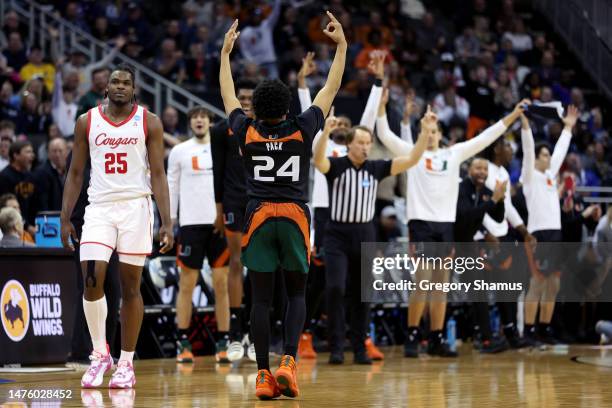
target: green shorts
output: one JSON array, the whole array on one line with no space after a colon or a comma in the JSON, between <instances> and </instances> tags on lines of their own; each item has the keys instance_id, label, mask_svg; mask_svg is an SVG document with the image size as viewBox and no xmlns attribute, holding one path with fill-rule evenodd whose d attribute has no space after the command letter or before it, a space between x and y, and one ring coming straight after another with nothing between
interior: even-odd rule
<instances>
[{"instance_id":1,"label":"green shorts","mask_svg":"<svg viewBox=\"0 0 612 408\"><path fill-rule=\"evenodd\" d=\"M258 272L273 272L280 268L289 271L300 271L307 274L309 269L310 259L310 214L307 207L302 203L286 202L280 203L251 200L247 206L246 217L247 221L245 227L242 242L242 262L248 268Z\"/></svg>"}]
</instances>

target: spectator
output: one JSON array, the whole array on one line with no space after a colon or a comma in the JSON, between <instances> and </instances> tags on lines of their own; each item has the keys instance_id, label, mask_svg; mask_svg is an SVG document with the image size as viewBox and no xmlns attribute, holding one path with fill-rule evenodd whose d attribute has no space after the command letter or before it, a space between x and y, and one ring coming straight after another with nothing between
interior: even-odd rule
<instances>
[{"instance_id":1,"label":"spectator","mask_svg":"<svg viewBox=\"0 0 612 408\"><path fill-rule=\"evenodd\" d=\"M76 116L78 108L76 101L76 89L78 85L71 89L69 84L63 85L62 78L61 69L55 74L55 82L52 100L52 115L54 123L57 125L63 137L73 135L76 121ZM77 80L78 82L78 76L76 76Z\"/></svg>"},{"instance_id":2,"label":"spectator","mask_svg":"<svg viewBox=\"0 0 612 408\"><path fill-rule=\"evenodd\" d=\"M442 26L436 22L433 14L429 12L425 13L417 30L417 35L419 46L425 50L430 50L434 55L442 52L446 45L446 33Z\"/></svg>"},{"instance_id":3,"label":"spectator","mask_svg":"<svg viewBox=\"0 0 612 408\"><path fill-rule=\"evenodd\" d=\"M24 230L24 223L19 211L13 208L7 207L0 210L0 229L3 235L2 239L0 241L0 247L34 247L35 245L29 242L24 241L21 237L22 237Z\"/></svg>"},{"instance_id":4,"label":"spectator","mask_svg":"<svg viewBox=\"0 0 612 408\"><path fill-rule=\"evenodd\" d=\"M468 60L476 58L479 54L480 50L480 41L475 34L473 27L467 25L463 30L463 34L455 38L455 52L461 61L462 62L467 62Z\"/></svg>"},{"instance_id":5,"label":"spectator","mask_svg":"<svg viewBox=\"0 0 612 408\"><path fill-rule=\"evenodd\" d=\"M361 69L366 68L373 57L373 53L381 51L385 53L385 64L389 64L393 59L390 49L383 44L381 32L377 29L372 29L368 34L368 40L362 50L360 51L355 59L354 66Z\"/></svg>"},{"instance_id":6,"label":"spectator","mask_svg":"<svg viewBox=\"0 0 612 408\"><path fill-rule=\"evenodd\" d=\"M36 134L43 134L51 122L51 118L49 110L46 104L42 103L36 94L25 91L22 98L21 107L17 120L17 133L22 133L27 135Z\"/></svg>"},{"instance_id":7,"label":"spectator","mask_svg":"<svg viewBox=\"0 0 612 408\"><path fill-rule=\"evenodd\" d=\"M445 89L443 93L438 94L434 99L434 106L440 120L445 126L449 127L456 123L460 123L464 127L467 123L470 111L470 104L463 98L456 94L456 88L452 85L448 85Z\"/></svg>"},{"instance_id":8,"label":"spectator","mask_svg":"<svg viewBox=\"0 0 612 408\"><path fill-rule=\"evenodd\" d=\"M512 49L516 52L520 53L531 50L533 47L533 43L530 35L526 31L524 23L522 19L518 18L514 20L514 22L512 31L505 32L502 38L506 38L510 40L512 44Z\"/></svg>"},{"instance_id":9,"label":"spectator","mask_svg":"<svg viewBox=\"0 0 612 408\"><path fill-rule=\"evenodd\" d=\"M241 77L242 78L248 81L258 83L264 79L259 66L256 64L247 62L244 66Z\"/></svg>"},{"instance_id":10,"label":"spectator","mask_svg":"<svg viewBox=\"0 0 612 408\"><path fill-rule=\"evenodd\" d=\"M8 37L8 43L7 47L3 52L7 65L12 68L18 72L27 62L26 52L21 35L17 32L11 32Z\"/></svg>"},{"instance_id":11,"label":"spectator","mask_svg":"<svg viewBox=\"0 0 612 408\"><path fill-rule=\"evenodd\" d=\"M487 73L485 66L479 65L476 69L471 71L470 80L464 90L463 94L469 103L470 109L470 114L466 136L469 140L481 130L488 126L489 122L496 117L496 111L494 101L494 93L488 82Z\"/></svg>"},{"instance_id":12,"label":"spectator","mask_svg":"<svg viewBox=\"0 0 612 408\"><path fill-rule=\"evenodd\" d=\"M8 136L0 135L0 171L4 170L9 164L9 153L10 147L12 143L12 139Z\"/></svg>"},{"instance_id":13,"label":"spectator","mask_svg":"<svg viewBox=\"0 0 612 408\"><path fill-rule=\"evenodd\" d=\"M5 37L9 38L11 33L15 32L19 34L21 38L26 38L28 34L28 26L24 23L20 21L17 12L13 10L9 10L4 16L4 22L2 27L2 31Z\"/></svg>"},{"instance_id":14,"label":"spectator","mask_svg":"<svg viewBox=\"0 0 612 408\"><path fill-rule=\"evenodd\" d=\"M238 38L242 55L247 61L257 63L265 72L268 79L275 79L279 77L277 62L277 58L273 41L273 31L280 13L281 0L275 0L273 9L271 13L266 19L262 19L262 10L259 6L253 10L250 23L242 29L240 37Z\"/></svg>"},{"instance_id":15,"label":"spectator","mask_svg":"<svg viewBox=\"0 0 612 408\"><path fill-rule=\"evenodd\" d=\"M91 86L93 72L102 68L107 68L110 63L114 60L117 54L126 43L128 38L121 36L116 38L114 46L109 52L105 52L103 58L97 61L87 63L87 56L82 52L77 49L72 50L70 57L67 63L63 64L64 79L69 72L78 72L80 76L78 94L81 95L85 94ZM53 29L49 29L51 41L52 60L58 61L64 57L59 54L59 46L58 42L59 32Z\"/></svg>"},{"instance_id":16,"label":"spectator","mask_svg":"<svg viewBox=\"0 0 612 408\"><path fill-rule=\"evenodd\" d=\"M186 46L186 42L181 31L179 20L175 19L171 19L166 22L166 29L163 38L166 39L170 39L174 40L177 50L183 50Z\"/></svg>"},{"instance_id":17,"label":"spectator","mask_svg":"<svg viewBox=\"0 0 612 408\"><path fill-rule=\"evenodd\" d=\"M48 158L47 152L49 143L53 140L57 138L61 138L63 136L60 132L59 128L56 123L51 123L47 130L47 140L39 146L36 156L39 163L45 162Z\"/></svg>"},{"instance_id":18,"label":"spectator","mask_svg":"<svg viewBox=\"0 0 612 408\"><path fill-rule=\"evenodd\" d=\"M555 61L553 52L547 49L542 55L540 66L538 69L539 74L541 79L544 84L551 85L559 80L560 76L559 69L555 67Z\"/></svg>"},{"instance_id":19,"label":"spectator","mask_svg":"<svg viewBox=\"0 0 612 408\"><path fill-rule=\"evenodd\" d=\"M78 106L77 117L102 103L102 102L105 97L105 93L109 78L110 72L108 68L97 68L91 72L91 81L92 87L88 92L79 99Z\"/></svg>"},{"instance_id":20,"label":"spectator","mask_svg":"<svg viewBox=\"0 0 612 408\"><path fill-rule=\"evenodd\" d=\"M215 11L215 2L208 0L188 0L183 6L184 10L188 9L190 13L194 13L195 22L197 26L210 26L212 22L213 18L213 14Z\"/></svg>"},{"instance_id":21,"label":"spectator","mask_svg":"<svg viewBox=\"0 0 612 408\"><path fill-rule=\"evenodd\" d=\"M127 11L120 24L120 32L123 36L137 38L146 51L149 51L153 43L152 41L154 37L152 36L150 26L143 14L140 4L134 1L130 1L127 6Z\"/></svg>"},{"instance_id":22,"label":"spectator","mask_svg":"<svg viewBox=\"0 0 612 408\"><path fill-rule=\"evenodd\" d=\"M17 141L12 144L9 151L10 164L0 173L0 195L7 193L11 193L16 195L21 209L29 226L28 229L32 229L31 233L35 234L34 220L36 212L35 203L35 185L33 182L30 171L34 160L34 155L32 145L29 141Z\"/></svg>"},{"instance_id":23,"label":"spectator","mask_svg":"<svg viewBox=\"0 0 612 408\"><path fill-rule=\"evenodd\" d=\"M35 77L39 77L43 79L45 85L48 92L52 92L54 84L55 68L52 64L44 62L43 61L44 56L43 51L39 46L32 46L29 51L28 56L28 63L23 66L20 70L20 75L22 80L27 81Z\"/></svg>"},{"instance_id":24,"label":"spectator","mask_svg":"<svg viewBox=\"0 0 612 408\"><path fill-rule=\"evenodd\" d=\"M89 33L89 26L85 17L82 12L81 6L78 1L69 1L66 5L64 12L64 18L70 23L74 25L84 31Z\"/></svg>"},{"instance_id":25,"label":"spectator","mask_svg":"<svg viewBox=\"0 0 612 408\"><path fill-rule=\"evenodd\" d=\"M182 57L182 52L177 49L176 41L170 38L166 38L162 42L159 56L154 60L153 65L154 69L161 75L178 84L182 83L186 76L185 67L185 63Z\"/></svg>"},{"instance_id":26,"label":"spectator","mask_svg":"<svg viewBox=\"0 0 612 408\"><path fill-rule=\"evenodd\" d=\"M14 89L12 84L9 80L5 80L0 89L0 120L7 120L16 121L19 111L11 102L11 98L13 94Z\"/></svg>"},{"instance_id":27,"label":"spectator","mask_svg":"<svg viewBox=\"0 0 612 408\"><path fill-rule=\"evenodd\" d=\"M126 45L123 52L127 56L133 59L138 60L141 58L141 54L143 49L141 45L138 41L138 40L134 38L130 38L126 44Z\"/></svg>"},{"instance_id":28,"label":"spectator","mask_svg":"<svg viewBox=\"0 0 612 408\"><path fill-rule=\"evenodd\" d=\"M162 116L162 121L164 132L176 137L180 138L184 137L184 133L179 127L179 116L178 111L174 108L169 106L164 109Z\"/></svg>"},{"instance_id":29,"label":"spectator","mask_svg":"<svg viewBox=\"0 0 612 408\"><path fill-rule=\"evenodd\" d=\"M109 22L106 16L100 15L95 18L94 23L91 34L99 40L105 42L109 41L117 36L117 31L114 26L109 26Z\"/></svg>"},{"instance_id":30,"label":"spectator","mask_svg":"<svg viewBox=\"0 0 612 408\"><path fill-rule=\"evenodd\" d=\"M356 41L363 44L366 47L374 48L384 46L382 47L388 48L392 47L394 43L394 37L391 29L383 24L381 13L377 11L371 11L369 22L356 29ZM376 44L371 43L369 34L373 31L377 31L380 35L380 42Z\"/></svg>"},{"instance_id":31,"label":"spectator","mask_svg":"<svg viewBox=\"0 0 612 408\"><path fill-rule=\"evenodd\" d=\"M445 52L441 56L441 67L435 71L435 77L437 85L441 88L447 85L451 84L454 86L459 88L465 86L465 83L460 65L455 64L455 59L452 53Z\"/></svg>"},{"instance_id":32,"label":"spectator","mask_svg":"<svg viewBox=\"0 0 612 408\"><path fill-rule=\"evenodd\" d=\"M195 86L200 87L197 89L205 89L208 78L208 73L207 60L204 53L204 44L200 43L192 43L189 48L190 48L189 56L185 62L185 69L187 81Z\"/></svg>"},{"instance_id":33,"label":"spectator","mask_svg":"<svg viewBox=\"0 0 612 408\"><path fill-rule=\"evenodd\" d=\"M57 211L61 210L62 203L63 187L66 176L66 162L68 154L66 141L62 138L55 138L48 143L48 159L35 170L33 174L33 178L36 185L37 196L39 203L37 206L39 211Z\"/></svg>"}]
</instances>

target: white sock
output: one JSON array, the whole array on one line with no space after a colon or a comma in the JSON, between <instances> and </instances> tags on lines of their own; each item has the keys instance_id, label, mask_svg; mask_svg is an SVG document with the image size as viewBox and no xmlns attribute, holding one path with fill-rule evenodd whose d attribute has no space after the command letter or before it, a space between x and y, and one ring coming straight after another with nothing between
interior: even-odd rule
<instances>
[{"instance_id":1,"label":"white sock","mask_svg":"<svg viewBox=\"0 0 612 408\"><path fill-rule=\"evenodd\" d=\"M106 335L105 331L106 327L107 309L106 297L104 296L96 301L88 301L83 298L83 306L86 319L93 346L93 350L104 355L108 353L106 345Z\"/></svg>"},{"instance_id":2,"label":"white sock","mask_svg":"<svg viewBox=\"0 0 612 408\"><path fill-rule=\"evenodd\" d=\"M133 359L134 351L130 352L123 350L121 350L119 361L127 361L131 363L133 362Z\"/></svg>"}]
</instances>

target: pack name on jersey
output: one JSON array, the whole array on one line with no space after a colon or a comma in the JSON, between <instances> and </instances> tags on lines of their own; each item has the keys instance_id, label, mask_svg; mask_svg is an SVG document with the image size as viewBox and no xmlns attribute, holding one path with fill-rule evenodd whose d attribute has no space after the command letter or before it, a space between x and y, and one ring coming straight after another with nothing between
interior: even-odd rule
<instances>
[{"instance_id":1,"label":"pack name on jersey","mask_svg":"<svg viewBox=\"0 0 612 408\"><path fill-rule=\"evenodd\" d=\"M137 145L138 141L138 138L131 137L129 138L120 138L122 137L117 138L107 137L107 133L101 133L95 137L95 146L109 146L114 149L121 145Z\"/></svg>"},{"instance_id":2,"label":"pack name on jersey","mask_svg":"<svg viewBox=\"0 0 612 408\"><path fill-rule=\"evenodd\" d=\"M282 149L283 142L266 142L267 151L281 151Z\"/></svg>"}]
</instances>

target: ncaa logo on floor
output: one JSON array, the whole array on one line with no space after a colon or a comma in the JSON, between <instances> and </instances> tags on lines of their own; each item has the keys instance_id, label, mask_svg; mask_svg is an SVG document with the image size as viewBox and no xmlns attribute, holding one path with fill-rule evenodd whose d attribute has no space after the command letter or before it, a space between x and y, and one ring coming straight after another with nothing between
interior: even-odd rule
<instances>
[{"instance_id":1,"label":"ncaa logo on floor","mask_svg":"<svg viewBox=\"0 0 612 408\"><path fill-rule=\"evenodd\" d=\"M9 280L4 286L0 295L1 315L2 325L6 334L12 341L17 342L21 341L25 336L28 330L30 321L30 311L28 298L25 290L19 281L15 280Z\"/></svg>"}]
</instances>

